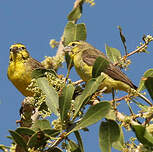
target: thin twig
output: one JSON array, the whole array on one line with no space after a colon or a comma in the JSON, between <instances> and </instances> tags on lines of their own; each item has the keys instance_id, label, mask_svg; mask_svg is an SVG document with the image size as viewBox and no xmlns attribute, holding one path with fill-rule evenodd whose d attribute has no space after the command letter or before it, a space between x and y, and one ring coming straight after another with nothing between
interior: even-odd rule
<instances>
[{"instance_id":1,"label":"thin twig","mask_svg":"<svg viewBox=\"0 0 153 152\"><path fill-rule=\"evenodd\" d=\"M70 63L69 64L67 74L64 82L65 84L67 80L68 80L71 68L72 63L72 59L70 59Z\"/></svg>"},{"instance_id":2,"label":"thin twig","mask_svg":"<svg viewBox=\"0 0 153 152\"><path fill-rule=\"evenodd\" d=\"M141 46L135 50L122 57L121 60L123 60L132 55L139 52L145 48L148 44L147 42L145 43ZM114 63L115 67L116 66L120 63L116 62L118 63Z\"/></svg>"},{"instance_id":3,"label":"thin twig","mask_svg":"<svg viewBox=\"0 0 153 152\"><path fill-rule=\"evenodd\" d=\"M73 85L77 85L83 83L81 82L85 82L83 80L79 80L75 82L73 82Z\"/></svg>"},{"instance_id":4,"label":"thin twig","mask_svg":"<svg viewBox=\"0 0 153 152\"><path fill-rule=\"evenodd\" d=\"M77 8L78 6L82 1L83 0L76 0L74 4L74 7L72 8Z\"/></svg>"},{"instance_id":5,"label":"thin twig","mask_svg":"<svg viewBox=\"0 0 153 152\"><path fill-rule=\"evenodd\" d=\"M66 134L68 133L65 132L61 134L60 138L53 143L51 147L51 148L57 146L59 144L60 144L61 141L66 138Z\"/></svg>"},{"instance_id":6,"label":"thin twig","mask_svg":"<svg viewBox=\"0 0 153 152\"><path fill-rule=\"evenodd\" d=\"M124 122L126 120L127 116L126 116L121 113L117 111L116 116L119 121ZM135 121L131 118L130 120L130 117L128 123L132 125L138 125L139 123Z\"/></svg>"},{"instance_id":7,"label":"thin twig","mask_svg":"<svg viewBox=\"0 0 153 152\"><path fill-rule=\"evenodd\" d=\"M153 114L149 117L148 117L144 123L144 125L150 124L149 123L152 119L153 118Z\"/></svg>"},{"instance_id":8,"label":"thin twig","mask_svg":"<svg viewBox=\"0 0 153 152\"><path fill-rule=\"evenodd\" d=\"M63 40L63 36L62 34L60 42L59 43L59 44L56 55L57 57L59 55L64 56L64 54L65 54L63 50L64 50Z\"/></svg>"},{"instance_id":9,"label":"thin twig","mask_svg":"<svg viewBox=\"0 0 153 152\"><path fill-rule=\"evenodd\" d=\"M123 100L129 97L129 95L126 95L119 98L115 98L113 101L112 99L112 103L114 100L115 102Z\"/></svg>"},{"instance_id":10,"label":"thin twig","mask_svg":"<svg viewBox=\"0 0 153 152\"><path fill-rule=\"evenodd\" d=\"M148 43L144 43L144 44L135 50L131 52L124 56L123 57L123 58L128 57L134 54L139 52L143 49L148 45Z\"/></svg>"}]
</instances>

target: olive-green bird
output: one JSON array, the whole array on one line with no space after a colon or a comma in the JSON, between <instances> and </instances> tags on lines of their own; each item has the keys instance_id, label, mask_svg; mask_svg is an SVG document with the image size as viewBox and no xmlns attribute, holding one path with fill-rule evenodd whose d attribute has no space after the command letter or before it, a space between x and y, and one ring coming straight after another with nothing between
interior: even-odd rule
<instances>
[{"instance_id":1,"label":"olive-green bird","mask_svg":"<svg viewBox=\"0 0 153 152\"><path fill-rule=\"evenodd\" d=\"M94 63L97 57L101 56L101 57L106 59L109 63L109 64L105 70L104 70L103 74L106 76L104 80L100 86L100 89L102 89L106 88L107 89L103 92L106 93L111 93L112 91L112 89L117 90L121 90L129 93L133 90L136 90L137 88L125 74L116 66L114 66L112 62L100 51L88 43L83 41L77 41L73 42L70 42L67 47L66 46L65 52L69 52L69 54L72 60L73 60L74 66L79 76L86 82L90 79L92 78L92 71ZM139 93L139 96L144 99L147 100L146 98ZM151 104L148 100L149 104Z\"/></svg>"}]
</instances>

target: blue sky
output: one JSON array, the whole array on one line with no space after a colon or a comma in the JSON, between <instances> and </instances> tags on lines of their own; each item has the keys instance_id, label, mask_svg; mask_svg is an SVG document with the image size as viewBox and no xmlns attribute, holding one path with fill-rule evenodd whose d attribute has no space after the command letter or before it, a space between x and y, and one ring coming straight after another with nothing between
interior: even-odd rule
<instances>
[{"instance_id":1,"label":"blue sky","mask_svg":"<svg viewBox=\"0 0 153 152\"><path fill-rule=\"evenodd\" d=\"M52 56L56 54L56 49L51 49L49 45L50 39L54 39L59 40L63 32L65 24L67 23L67 15L72 9L74 0L53 0L55 1L47 0L43 1L39 0L26 1L15 0L11 1L0 1L0 53L1 51L0 60L0 119L1 123L0 128L0 143L6 144L10 144L9 140L4 137L8 135L8 129L14 129L17 127L15 122L19 119L19 115L18 111L21 105L21 102L24 98L7 78L7 70L9 59L9 48L11 44L18 42L22 43L26 45L32 57L40 61L44 60L44 56ZM127 47L129 52L135 50L136 48L142 40L143 34L149 34L153 35L153 20L152 11L153 1L151 0L146 1L134 0L135 1L129 0L125 1L121 0L113 1L115 0L95 0L96 4L93 8L85 4L83 11L83 15L79 22L84 22L87 27L87 41L100 50L104 50L105 44L118 49L123 53L124 53L117 26L120 25L122 28L127 40ZM129 69L126 73L137 86L141 77L146 70L153 67L153 43L150 43L148 50L151 54L138 54L131 57L132 63ZM85 150L89 152L92 151L100 151L98 144L98 125L90 126L90 134L82 132L85 145ZM71 76L72 80L76 80L80 77L74 77L75 73L72 71ZM66 73L66 69L64 68L58 71L61 75ZM122 106L122 111L126 111L126 107Z\"/></svg>"}]
</instances>

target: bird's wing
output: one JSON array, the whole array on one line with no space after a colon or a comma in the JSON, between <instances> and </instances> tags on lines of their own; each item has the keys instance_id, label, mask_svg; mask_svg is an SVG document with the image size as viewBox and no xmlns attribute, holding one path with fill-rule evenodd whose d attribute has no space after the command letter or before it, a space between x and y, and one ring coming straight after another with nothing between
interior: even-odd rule
<instances>
[{"instance_id":1,"label":"bird's wing","mask_svg":"<svg viewBox=\"0 0 153 152\"><path fill-rule=\"evenodd\" d=\"M100 51L94 48L89 48L82 51L82 58L85 63L90 66L93 66L95 61L96 61L96 58L100 56L101 56L107 60L109 61L107 57Z\"/></svg>"},{"instance_id":2,"label":"bird's wing","mask_svg":"<svg viewBox=\"0 0 153 152\"><path fill-rule=\"evenodd\" d=\"M121 81L125 83L126 84L127 84L132 88L137 89L137 88L131 81L119 68L115 66L111 63L112 64L109 64L108 68L105 69L104 73L105 73L115 80Z\"/></svg>"},{"instance_id":3,"label":"bird's wing","mask_svg":"<svg viewBox=\"0 0 153 152\"><path fill-rule=\"evenodd\" d=\"M32 71L33 70L40 68L44 69L43 65L38 61L30 57L26 63L27 64L27 68L28 66L31 67Z\"/></svg>"},{"instance_id":4,"label":"bird's wing","mask_svg":"<svg viewBox=\"0 0 153 152\"><path fill-rule=\"evenodd\" d=\"M93 66L96 59L96 58L100 56L104 58L108 61L110 62L110 63L106 69L105 69L104 73L111 77L112 79L117 80L123 82L127 84L131 87L135 89L137 89L137 88L131 81L118 67L113 65L109 59L100 51L94 48L95 49L91 48L89 48L85 50L82 53L82 58L85 63L89 66Z\"/></svg>"}]
</instances>

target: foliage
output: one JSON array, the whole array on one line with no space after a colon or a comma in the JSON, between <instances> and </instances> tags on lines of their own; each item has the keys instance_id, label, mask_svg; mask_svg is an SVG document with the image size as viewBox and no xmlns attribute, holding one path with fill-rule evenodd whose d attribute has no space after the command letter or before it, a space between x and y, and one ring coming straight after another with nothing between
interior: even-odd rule
<instances>
[{"instance_id":1,"label":"foliage","mask_svg":"<svg viewBox=\"0 0 153 152\"><path fill-rule=\"evenodd\" d=\"M84 85L75 82L69 79L63 78L63 76L57 75L55 71L51 70L38 69L32 72L32 77L34 78L32 86L35 92L34 97L34 102L30 102L34 110L34 115L38 114L37 119L32 119L33 113L31 112L30 118L24 110L22 112L20 125L22 125L14 131L9 129L10 135L9 139L12 139L12 147L7 147L0 144L0 150L6 151L9 149L19 149L22 151L40 151L61 152L65 149L69 152L84 152L84 147L81 135L80 134L80 130L86 131L90 125L92 125L100 121L101 123L99 129L99 144L102 152L110 152L112 147L123 152L129 149L131 152L137 149L153 150L153 130L151 127L153 111L153 107L142 104L140 104L140 101L135 101L136 99L137 93L133 95L129 95L119 98L114 98L110 101L104 101L98 88L101 82L106 78L100 73L104 71L108 64L106 60L100 57L95 60L92 73L93 78ZM86 26L85 23L76 24L82 14L83 4L87 2L94 6L94 1L80 0L75 3L74 7L68 16L68 23L66 24L62 38L62 44L56 42L56 44L67 46L71 41L81 40L85 41L87 36ZM125 36L123 35L121 27L119 27L121 39L125 48L126 56L121 56L120 50L105 45L106 52L107 56L113 64L122 68L126 68L129 64L127 57L137 52L144 52L149 43L153 39L150 35L144 38L145 42L136 50L128 54L127 49ZM138 92L147 89L153 101L153 69L149 69L144 74L144 75L140 81ZM128 132L131 128L136 136L137 144L132 141L124 142L124 134L122 130L123 126ZM129 107L131 115L122 114L119 110L118 106L120 101L125 100ZM142 110L136 114L135 114L130 106L131 101ZM69 69L73 65L67 53L66 58L67 66ZM74 141L68 136L74 132L77 141ZM53 114L55 118L51 123L49 118L52 118ZM59 143L62 143L61 148L59 148ZM141 120L137 121L139 117Z\"/></svg>"}]
</instances>

